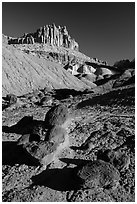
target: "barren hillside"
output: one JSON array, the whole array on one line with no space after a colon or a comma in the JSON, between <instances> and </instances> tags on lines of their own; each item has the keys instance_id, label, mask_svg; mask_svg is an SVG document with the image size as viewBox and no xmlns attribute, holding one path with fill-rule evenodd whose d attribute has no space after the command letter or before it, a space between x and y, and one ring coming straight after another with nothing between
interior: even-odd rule
<instances>
[{"instance_id":1,"label":"barren hillside","mask_svg":"<svg viewBox=\"0 0 137 204\"><path fill-rule=\"evenodd\" d=\"M33 53L28 54L17 47L8 44L4 42L3 44L2 57L2 76L3 96L4 96L9 93L12 93L18 95L22 95L26 93L32 92L33 90L46 87L58 89L59 88L84 89L88 87L78 79L65 70L62 65L55 61L51 59L47 59L46 56L38 56L37 54Z\"/></svg>"},{"instance_id":2,"label":"barren hillside","mask_svg":"<svg viewBox=\"0 0 137 204\"><path fill-rule=\"evenodd\" d=\"M78 43L70 37L65 27L62 27L53 25L40 28L34 33L25 34L19 38L8 38L3 35L2 60L2 89L3 93L2 102L2 198L3 202L135 202L135 61L121 61L115 66L109 66L107 63L97 59L88 57L79 51ZM51 32L45 32L46 29Z\"/></svg>"}]
</instances>

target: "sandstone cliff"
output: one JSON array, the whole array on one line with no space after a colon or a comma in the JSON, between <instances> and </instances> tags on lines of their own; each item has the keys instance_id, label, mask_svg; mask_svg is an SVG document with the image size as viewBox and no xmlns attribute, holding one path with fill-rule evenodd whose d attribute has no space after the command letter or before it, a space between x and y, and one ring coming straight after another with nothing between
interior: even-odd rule
<instances>
[{"instance_id":1,"label":"sandstone cliff","mask_svg":"<svg viewBox=\"0 0 137 204\"><path fill-rule=\"evenodd\" d=\"M57 26L54 24L50 25L48 25L41 27L34 33L25 33L22 37L18 38L10 38L8 42L10 43L8 44L32 44L37 43L50 44L50 45L59 47L61 46L75 50L78 50L78 44L75 40L71 38L65 26Z\"/></svg>"}]
</instances>

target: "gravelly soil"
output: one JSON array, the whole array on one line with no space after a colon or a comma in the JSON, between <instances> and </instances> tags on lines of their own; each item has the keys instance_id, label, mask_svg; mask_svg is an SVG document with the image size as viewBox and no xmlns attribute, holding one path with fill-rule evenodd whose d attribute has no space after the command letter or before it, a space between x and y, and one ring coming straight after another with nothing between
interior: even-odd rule
<instances>
[{"instance_id":1,"label":"gravelly soil","mask_svg":"<svg viewBox=\"0 0 137 204\"><path fill-rule=\"evenodd\" d=\"M135 99L134 86L129 87L123 87L108 93L95 95L93 94L72 97L69 101L69 111L71 116L71 122L67 129L70 141L70 146L62 152L60 153L59 158L60 160L51 164L50 168L36 175L36 171L37 165L23 152L21 148L17 148L16 142L21 135L14 132L10 132L7 127L14 125L26 115L33 115L34 119L43 121L46 113L50 107L48 106L38 106L14 108L8 108L3 111L3 124L2 161L3 197L3 201L10 202L38 202L49 201L59 202L72 201L71 196L74 191L74 184L71 175L72 169L84 160L97 160L99 156L99 152L102 152L108 149L113 149L114 151L118 151L129 157L127 166L125 163L125 168L119 168L120 176L120 181L118 186L115 190L111 191L100 188L82 190L78 190L75 197L75 201L94 202L135 202L135 120L135 104L134 106ZM65 103L65 99L61 101ZM67 98L66 103L68 103L68 99ZM106 158L101 157L102 160Z\"/></svg>"}]
</instances>

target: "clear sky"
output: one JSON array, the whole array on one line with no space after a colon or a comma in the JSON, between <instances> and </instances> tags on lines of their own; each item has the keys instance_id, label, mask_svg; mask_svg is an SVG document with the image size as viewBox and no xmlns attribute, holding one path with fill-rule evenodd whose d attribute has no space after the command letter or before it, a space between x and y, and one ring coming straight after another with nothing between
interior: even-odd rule
<instances>
[{"instance_id":1,"label":"clear sky","mask_svg":"<svg viewBox=\"0 0 137 204\"><path fill-rule=\"evenodd\" d=\"M95 57L104 61L107 61L111 66L115 62L122 59L127 59L132 60L135 56L135 3L131 2L130 3L126 2L116 2L112 3L96 2L95 3L91 2L68 2L70 3L64 2L29 2L2 2L2 30L3 34L10 36L17 37L21 36L25 33L34 32L38 28L44 25L49 24L55 23L57 25L65 25L67 28L71 37L75 39L79 43L80 51L82 52L90 57Z\"/></svg>"}]
</instances>

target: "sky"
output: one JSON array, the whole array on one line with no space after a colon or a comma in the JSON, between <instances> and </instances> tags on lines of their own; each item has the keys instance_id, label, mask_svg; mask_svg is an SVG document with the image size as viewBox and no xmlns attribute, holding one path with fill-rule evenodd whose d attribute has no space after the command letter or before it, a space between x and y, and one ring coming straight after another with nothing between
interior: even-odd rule
<instances>
[{"instance_id":1,"label":"sky","mask_svg":"<svg viewBox=\"0 0 137 204\"><path fill-rule=\"evenodd\" d=\"M20 37L25 33L34 32L40 27L44 25L49 25L53 23L57 25L66 26L69 32L70 36L78 42L79 46L79 50L83 53L92 58L95 57L101 60L106 61L112 66L117 60L127 59L132 60L135 56L135 3L131 2L111 2L107 3L103 2L2 2L2 33L8 36L16 37Z\"/></svg>"}]
</instances>

